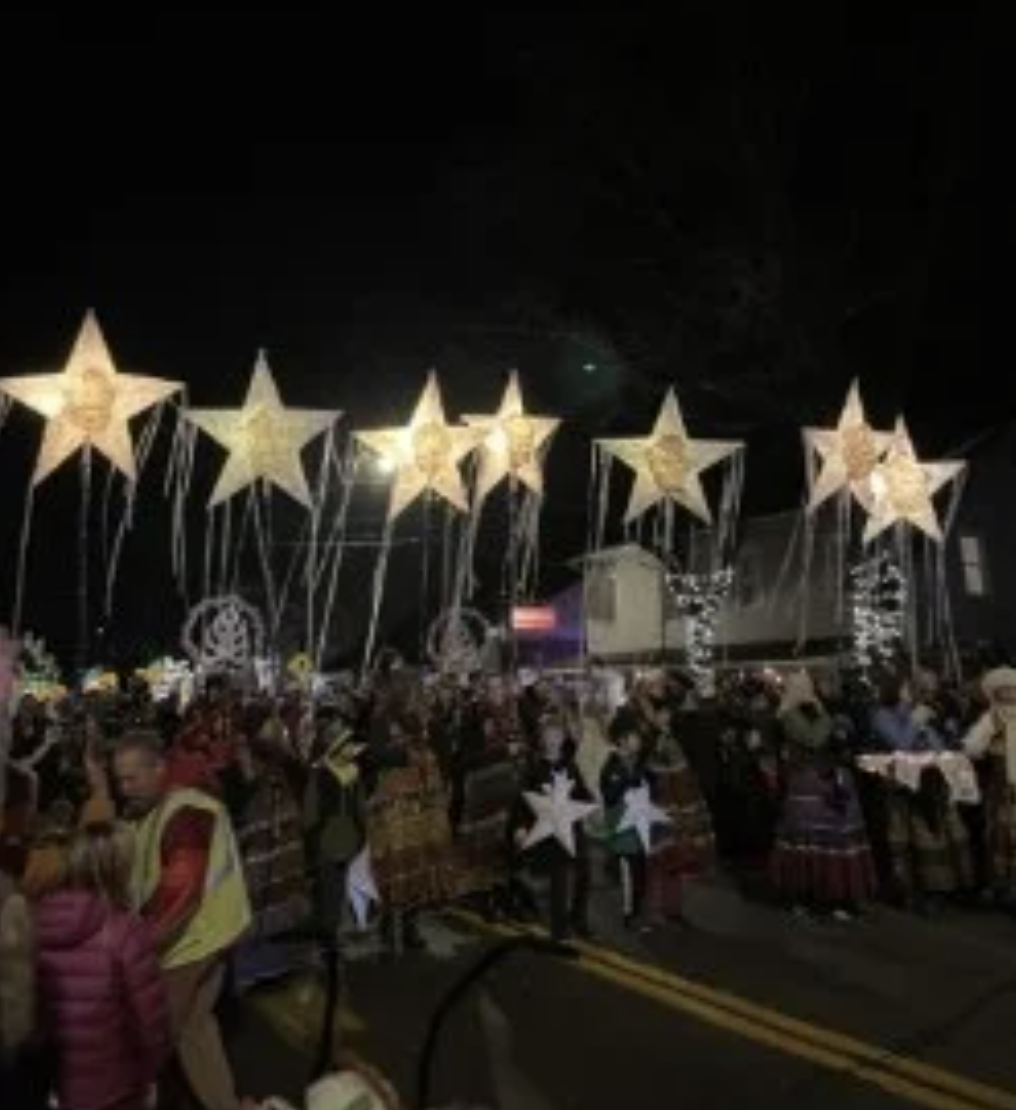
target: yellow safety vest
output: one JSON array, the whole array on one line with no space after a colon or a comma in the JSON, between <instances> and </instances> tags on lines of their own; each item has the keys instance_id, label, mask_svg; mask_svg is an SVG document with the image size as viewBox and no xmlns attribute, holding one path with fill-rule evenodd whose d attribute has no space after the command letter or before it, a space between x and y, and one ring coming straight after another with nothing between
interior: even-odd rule
<instances>
[{"instance_id":1,"label":"yellow safety vest","mask_svg":"<svg viewBox=\"0 0 1016 1110\"><path fill-rule=\"evenodd\" d=\"M168 823L182 808L193 808L212 815L215 821L203 897L196 911L169 949L160 954L160 962L164 970L188 965L225 950L237 940L251 923L251 910L241 860L230 820L223 806L208 794L192 789L178 789L169 793L159 806L141 820L136 829L136 847L133 874L133 889L136 908L140 910L147 904L159 886L162 867L162 837Z\"/></svg>"}]
</instances>

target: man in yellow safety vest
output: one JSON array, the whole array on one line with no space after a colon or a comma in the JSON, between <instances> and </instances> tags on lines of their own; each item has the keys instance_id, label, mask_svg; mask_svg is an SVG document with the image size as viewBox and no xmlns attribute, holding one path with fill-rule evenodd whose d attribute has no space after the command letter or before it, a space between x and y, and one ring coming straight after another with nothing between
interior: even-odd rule
<instances>
[{"instance_id":1,"label":"man in yellow safety vest","mask_svg":"<svg viewBox=\"0 0 1016 1110\"><path fill-rule=\"evenodd\" d=\"M113 766L127 816L137 822L133 885L136 908L151 925L165 979L181 1067L196 1097L207 1110L240 1110L257 1104L238 1096L214 1009L223 985L228 952L250 924L251 913L242 866L228 814L217 800L202 791L170 787L159 737L151 732L129 732L118 742Z\"/></svg>"}]
</instances>

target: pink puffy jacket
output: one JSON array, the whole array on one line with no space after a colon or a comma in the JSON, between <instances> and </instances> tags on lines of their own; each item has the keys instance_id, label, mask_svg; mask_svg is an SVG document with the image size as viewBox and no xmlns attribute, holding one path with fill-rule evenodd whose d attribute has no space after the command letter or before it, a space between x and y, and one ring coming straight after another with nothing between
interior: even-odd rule
<instances>
[{"instance_id":1,"label":"pink puffy jacket","mask_svg":"<svg viewBox=\"0 0 1016 1110\"><path fill-rule=\"evenodd\" d=\"M164 985L146 926L134 916L114 908L90 892L62 890L41 900L36 907L40 1015L43 1032L57 1054L60 1110L101 1110L141 1094L157 1077L170 1052L171 1034Z\"/></svg>"}]
</instances>

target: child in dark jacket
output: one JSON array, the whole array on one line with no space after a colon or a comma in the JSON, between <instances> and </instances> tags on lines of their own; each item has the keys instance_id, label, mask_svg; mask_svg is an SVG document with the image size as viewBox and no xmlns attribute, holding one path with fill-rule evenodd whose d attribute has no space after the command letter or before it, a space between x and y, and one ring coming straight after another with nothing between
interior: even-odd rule
<instances>
[{"instance_id":1,"label":"child in dark jacket","mask_svg":"<svg viewBox=\"0 0 1016 1110\"><path fill-rule=\"evenodd\" d=\"M60 1110L139 1110L154 1105L155 1082L171 1050L170 1026L163 981L146 925L127 910L132 841L129 829L104 823L80 830L70 843L63 885L43 897L36 907L40 1006L42 1021L57 1062Z\"/></svg>"}]
</instances>

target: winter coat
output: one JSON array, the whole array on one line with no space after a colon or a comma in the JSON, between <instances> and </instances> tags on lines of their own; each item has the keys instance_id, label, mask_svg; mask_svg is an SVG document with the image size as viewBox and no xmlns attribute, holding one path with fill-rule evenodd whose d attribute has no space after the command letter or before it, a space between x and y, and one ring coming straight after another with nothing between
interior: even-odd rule
<instances>
[{"instance_id":1,"label":"winter coat","mask_svg":"<svg viewBox=\"0 0 1016 1110\"><path fill-rule=\"evenodd\" d=\"M156 1079L171 1050L171 1035L165 990L154 949L146 926L133 915L115 908L90 892L61 890L41 900L36 910L40 1008L58 1065L60 1110L101 1110L143 1093Z\"/></svg>"},{"instance_id":2,"label":"winter coat","mask_svg":"<svg viewBox=\"0 0 1016 1110\"><path fill-rule=\"evenodd\" d=\"M34 1029L35 977L31 923L28 909L23 897L17 893L11 880L0 872L0 1062L14 1057L26 1044Z\"/></svg>"}]
</instances>

